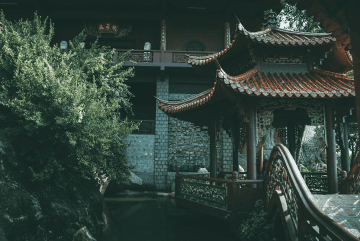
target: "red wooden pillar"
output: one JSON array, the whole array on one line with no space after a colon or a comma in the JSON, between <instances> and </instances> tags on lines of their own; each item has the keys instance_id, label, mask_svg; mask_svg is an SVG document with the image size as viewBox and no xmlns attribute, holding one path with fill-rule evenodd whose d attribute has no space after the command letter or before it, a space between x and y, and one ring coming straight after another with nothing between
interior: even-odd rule
<instances>
[{"instance_id":1,"label":"red wooden pillar","mask_svg":"<svg viewBox=\"0 0 360 241\"><path fill-rule=\"evenodd\" d=\"M333 111L331 106L331 102L327 102L325 108L326 127L327 149L327 164L328 184L328 188L329 194L334 194L338 192L337 179L337 162L336 155L335 136L335 132L333 120Z\"/></svg>"},{"instance_id":2,"label":"red wooden pillar","mask_svg":"<svg viewBox=\"0 0 360 241\"><path fill-rule=\"evenodd\" d=\"M216 178L217 166L217 162L216 143L216 121L214 113L211 112L210 117L209 133L210 137L210 170L209 170L211 179L212 178Z\"/></svg>"}]
</instances>

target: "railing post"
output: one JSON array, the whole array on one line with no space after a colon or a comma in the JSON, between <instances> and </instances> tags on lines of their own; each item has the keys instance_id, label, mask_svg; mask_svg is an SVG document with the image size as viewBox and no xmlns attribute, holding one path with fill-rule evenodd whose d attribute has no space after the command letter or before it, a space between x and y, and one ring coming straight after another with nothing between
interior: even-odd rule
<instances>
[{"instance_id":1,"label":"railing post","mask_svg":"<svg viewBox=\"0 0 360 241\"><path fill-rule=\"evenodd\" d=\"M227 210L232 212L236 210L236 191L237 185L236 181L238 181L233 179L231 181L227 183L228 198L227 201Z\"/></svg>"}]
</instances>

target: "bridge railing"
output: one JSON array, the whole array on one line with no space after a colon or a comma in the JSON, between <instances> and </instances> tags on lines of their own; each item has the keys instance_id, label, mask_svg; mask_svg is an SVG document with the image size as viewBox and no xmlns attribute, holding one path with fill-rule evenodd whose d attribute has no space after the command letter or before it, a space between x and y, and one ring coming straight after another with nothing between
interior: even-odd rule
<instances>
[{"instance_id":1,"label":"bridge railing","mask_svg":"<svg viewBox=\"0 0 360 241\"><path fill-rule=\"evenodd\" d=\"M306 184L312 194L327 194L328 192L328 174L323 172L301 172L302 177L303 177ZM338 173L337 177L338 179L338 185L340 188L341 180L341 173Z\"/></svg>"},{"instance_id":2,"label":"bridge railing","mask_svg":"<svg viewBox=\"0 0 360 241\"><path fill-rule=\"evenodd\" d=\"M265 175L264 182L266 198L266 206L268 214L272 216L276 214L280 215L286 236L288 240L317 240L312 238L316 237L319 241L332 240L350 240L352 241L359 240L345 230L334 221L318 209L314 203L312 195L297 167L295 162L288 149L280 143L273 148L269 161Z\"/></svg>"},{"instance_id":3,"label":"bridge railing","mask_svg":"<svg viewBox=\"0 0 360 241\"><path fill-rule=\"evenodd\" d=\"M263 183L263 180L240 180L226 179L203 177L184 175L177 174L175 177L175 198L184 200L188 201L187 206L191 206L190 202L194 203L194 207L198 204L203 204L215 208L225 210L230 212L238 208L237 207L239 193L239 189L246 189L247 186L255 186ZM251 200L250 196L248 200Z\"/></svg>"}]
</instances>

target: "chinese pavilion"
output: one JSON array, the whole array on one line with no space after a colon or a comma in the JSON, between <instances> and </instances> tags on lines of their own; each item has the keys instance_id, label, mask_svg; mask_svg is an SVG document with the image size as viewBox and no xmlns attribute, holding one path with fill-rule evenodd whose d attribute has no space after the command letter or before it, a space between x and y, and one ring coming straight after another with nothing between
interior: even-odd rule
<instances>
[{"instance_id":1,"label":"chinese pavilion","mask_svg":"<svg viewBox=\"0 0 360 241\"><path fill-rule=\"evenodd\" d=\"M238 22L235 38L228 47L218 53L206 56L189 56L188 62L199 72L206 76L215 80L213 87L193 97L179 101L171 101L167 102L159 99L158 107L169 116L192 122L197 126L209 126L210 142L210 177L216 177L216 163L215 138L217 130L221 125L231 133L233 144L233 167L238 167L238 149L246 146L248 179L256 179L256 151L271 127L276 127L278 131L282 131L291 154L295 156L297 144L303 133L305 124L316 126L325 124L326 128L328 179L330 193L337 193L337 176L335 142L334 120L344 116L349 116L351 111L355 106L355 99L354 78L341 74L352 69L352 58L330 33L311 33L290 31L277 28L267 28L263 31L251 32L245 29L242 24ZM348 160L342 164L344 170L349 171Z\"/></svg>"}]
</instances>

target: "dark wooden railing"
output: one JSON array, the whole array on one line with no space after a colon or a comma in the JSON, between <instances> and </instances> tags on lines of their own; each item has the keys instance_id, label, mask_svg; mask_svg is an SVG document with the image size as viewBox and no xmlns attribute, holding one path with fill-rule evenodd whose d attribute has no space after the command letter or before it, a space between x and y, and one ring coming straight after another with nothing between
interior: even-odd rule
<instances>
[{"instance_id":1,"label":"dark wooden railing","mask_svg":"<svg viewBox=\"0 0 360 241\"><path fill-rule=\"evenodd\" d=\"M301 172L301 174L307 186L312 194L327 194L328 192L328 177L327 173L317 172ZM338 180L338 185L340 188L341 180L341 175L339 172L337 176Z\"/></svg>"},{"instance_id":2,"label":"dark wooden railing","mask_svg":"<svg viewBox=\"0 0 360 241\"><path fill-rule=\"evenodd\" d=\"M155 50L133 50L124 56L124 61L147 62L152 62L157 63L155 62L180 63L188 63L188 55L195 56L202 56L211 55L217 52L203 51L198 52L194 51L181 51L169 50L165 51ZM121 56L130 50L119 49L115 51L115 55L114 57L115 61Z\"/></svg>"},{"instance_id":3,"label":"dark wooden railing","mask_svg":"<svg viewBox=\"0 0 360 241\"><path fill-rule=\"evenodd\" d=\"M330 240L354 241L359 239L352 235L330 218L318 209L314 203L312 195L303 178L295 162L288 149L280 143L273 148L266 170L264 181L266 200L266 208L269 216L280 215L287 240L315 240L314 237L321 241Z\"/></svg>"},{"instance_id":4,"label":"dark wooden railing","mask_svg":"<svg viewBox=\"0 0 360 241\"><path fill-rule=\"evenodd\" d=\"M227 219L234 213L245 210L249 207L252 206L262 193L262 180L238 180L202 177L176 174L175 179L175 199L177 204L198 210L222 219ZM255 188L247 188L247 186L255 186Z\"/></svg>"}]
</instances>

